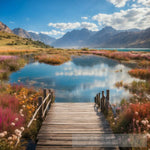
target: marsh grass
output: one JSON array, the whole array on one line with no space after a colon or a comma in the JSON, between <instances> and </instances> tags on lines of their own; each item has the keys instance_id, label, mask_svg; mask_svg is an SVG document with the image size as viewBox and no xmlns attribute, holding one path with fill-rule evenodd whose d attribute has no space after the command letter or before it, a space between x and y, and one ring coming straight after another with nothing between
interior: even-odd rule
<instances>
[{"instance_id":1,"label":"marsh grass","mask_svg":"<svg viewBox=\"0 0 150 150\"><path fill-rule=\"evenodd\" d=\"M26 64L26 60L18 56L6 55L0 55L0 79L4 79L4 80L8 79L9 74L14 71L18 70L19 68L24 66Z\"/></svg>"},{"instance_id":2,"label":"marsh grass","mask_svg":"<svg viewBox=\"0 0 150 150\"><path fill-rule=\"evenodd\" d=\"M59 65L64 63L70 60L71 60L70 55L66 55L65 53L65 55L57 54L52 54L50 55L43 55L39 56L41 55L35 57L35 59L36 59L40 62L41 62L54 65Z\"/></svg>"}]
</instances>

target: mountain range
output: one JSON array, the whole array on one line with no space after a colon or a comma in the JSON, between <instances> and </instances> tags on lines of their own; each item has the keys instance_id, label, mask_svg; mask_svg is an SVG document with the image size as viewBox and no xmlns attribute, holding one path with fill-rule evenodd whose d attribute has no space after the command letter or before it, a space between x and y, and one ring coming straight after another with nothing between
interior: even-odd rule
<instances>
[{"instance_id":1,"label":"mountain range","mask_svg":"<svg viewBox=\"0 0 150 150\"><path fill-rule=\"evenodd\" d=\"M40 33L38 34L31 32L29 32L21 28L16 28L12 30L6 25L1 22L0 23L0 31L4 31L8 33L13 33L23 38L26 38L31 39L35 41L40 41L46 44L47 45L51 45L56 39L45 34Z\"/></svg>"},{"instance_id":2,"label":"mountain range","mask_svg":"<svg viewBox=\"0 0 150 150\"><path fill-rule=\"evenodd\" d=\"M16 28L12 30L6 25L1 22L0 23L0 31L4 31L9 33L13 33L21 37L26 38L31 38L32 40L45 42L44 43L55 47L64 48L79 48L83 47L96 48L150 48L150 28L143 30L136 29L124 30L117 30L111 27L104 27L102 30L98 31L91 31L87 29L75 30L68 32L62 37L58 39L56 39L47 35L41 33L37 34L32 32L29 32L25 30L20 28Z\"/></svg>"},{"instance_id":3,"label":"mountain range","mask_svg":"<svg viewBox=\"0 0 150 150\"><path fill-rule=\"evenodd\" d=\"M86 29L76 30L74 30L65 34L62 38L58 39L51 44L55 47L74 48L88 47L91 48L150 48L150 28L149 28L145 30L132 29L130 30L116 30L111 27L106 27L101 30L96 32L94 32L90 31Z\"/></svg>"},{"instance_id":4,"label":"mountain range","mask_svg":"<svg viewBox=\"0 0 150 150\"><path fill-rule=\"evenodd\" d=\"M37 34L32 32L28 32L25 30L21 28L16 28L12 30L13 33L21 37L26 38L30 38L35 41L39 41L43 42L48 45L52 45L50 44L56 40L56 39L47 35L41 33Z\"/></svg>"}]
</instances>

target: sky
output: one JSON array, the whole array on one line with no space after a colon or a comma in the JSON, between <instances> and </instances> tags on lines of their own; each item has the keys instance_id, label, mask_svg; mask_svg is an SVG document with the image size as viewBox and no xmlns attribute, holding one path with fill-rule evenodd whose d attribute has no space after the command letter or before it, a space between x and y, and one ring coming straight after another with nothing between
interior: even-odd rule
<instances>
[{"instance_id":1,"label":"sky","mask_svg":"<svg viewBox=\"0 0 150 150\"><path fill-rule=\"evenodd\" d=\"M110 26L118 30L126 30L134 28L141 29L145 29L150 27L150 0L0 0L0 20L5 24L12 29L20 27L28 31L34 32L38 34L43 33L53 37L58 38L62 36L67 32L76 29L80 29L85 28L94 31L102 30L101 29L106 26Z\"/></svg>"}]
</instances>

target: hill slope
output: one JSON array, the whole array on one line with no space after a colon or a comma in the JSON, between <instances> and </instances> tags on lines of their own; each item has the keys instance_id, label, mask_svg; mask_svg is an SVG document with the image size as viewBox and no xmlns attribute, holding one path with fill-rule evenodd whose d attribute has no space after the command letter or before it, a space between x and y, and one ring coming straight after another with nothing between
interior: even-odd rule
<instances>
[{"instance_id":1,"label":"hill slope","mask_svg":"<svg viewBox=\"0 0 150 150\"><path fill-rule=\"evenodd\" d=\"M8 32L9 33L13 33L9 27L1 22L0 23L0 31Z\"/></svg>"},{"instance_id":2,"label":"hill slope","mask_svg":"<svg viewBox=\"0 0 150 150\"><path fill-rule=\"evenodd\" d=\"M36 48L48 48L51 46L46 45L43 43L39 41L34 41L30 39L20 37L12 33L8 33L3 31L0 31L0 46L1 50L3 48L10 48L11 45L11 48L23 49Z\"/></svg>"}]
</instances>

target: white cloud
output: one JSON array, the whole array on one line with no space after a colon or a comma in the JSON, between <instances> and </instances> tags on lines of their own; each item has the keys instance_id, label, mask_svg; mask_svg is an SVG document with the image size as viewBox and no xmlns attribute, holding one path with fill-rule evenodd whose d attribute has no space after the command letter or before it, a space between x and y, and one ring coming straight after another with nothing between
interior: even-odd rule
<instances>
[{"instance_id":1,"label":"white cloud","mask_svg":"<svg viewBox=\"0 0 150 150\"><path fill-rule=\"evenodd\" d=\"M98 31L98 26L96 24L87 22L83 22L80 24L80 28L85 28L92 31Z\"/></svg>"},{"instance_id":2,"label":"white cloud","mask_svg":"<svg viewBox=\"0 0 150 150\"><path fill-rule=\"evenodd\" d=\"M146 6L150 6L150 0L137 0L138 3Z\"/></svg>"},{"instance_id":3,"label":"white cloud","mask_svg":"<svg viewBox=\"0 0 150 150\"><path fill-rule=\"evenodd\" d=\"M116 12L112 14L101 14L101 13L92 17L93 20L97 20L99 23L99 25L110 26L111 26L116 29L121 30L131 29L132 28L145 29L149 27L150 27L150 9L147 7L145 7L140 8L133 8L126 10L121 10L120 12Z\"/></svg>"},{"instance_id":4,"label":"white cloud","mask_svg":"<svg viewBox=\"0 0 150 150\"><path fill-rule=\"evenodd\" d=\"M87 17L81 17L81 19L87 20L89 18Z\"/></svg>"},{"instance_id":5,"label":"white cloud","mask_svg":"<svg viewBox=\"0 0 150 150\"><path fill-rule=\"evenodd\" d=\"M48 26L51 26L55 28L60 29L63 31L68 29L72 29L79 28L80 27L80 23L78 22L74 22L76 23L49 23Z\"/></svg>"},{"instance_id":6,"label":"white cloud","mask_svg":"<svg viewBox=\"0 0 150 150\"><path fill-rule=\"evenodd\" d=\"M114 5L116 6L114 7L120 7L118 8L123 7L126 5L127 1L130 1L128 0L107 0Z\"/></svg>"},{"instance_id":7,"label":"white cloud","mask_svg":"<svg viewBox=\"0 0 150 150\"><path fill-rule=\"evenodd\" d=\"M85 28L93 31L97 31L98 30L98 26L96 24L88 22L80 22L82 23L78 22L74 22L76 23L49 23L48 25L61 30L62 31L68 30L71 29L81 28Z\"/></svg>"},{"instance_id":8,"label":"white cloud","mask_svg":"<svg viewBox=\"0 0 150 150\"><path fill-rule=\"evenodd\" d=\"M29 32L33 32L32 33L38 34L40 33L32 30L27 31Z\"/></svg>"},{"instance_id":9,"label":"white cloud","mask_svg":"<svg viewBox=\"0 0 150 150\"><path fill-rule=\"evenodd\" d=\"M51 36L64 35L65 33L65 32L54 30L52 30L48 32L41 31L42 34L51 35Z\"/></svg>"},{"instance_id":10,"label":"white cloud","mask_svg":"<svg viewBox=\"0 0 150 150\"><path fill-rule=\"evenodd\" d=\"M142 6L137 4L132 4L131 7L135 8L140 7Z\"/></svg>"}]
</instances>

